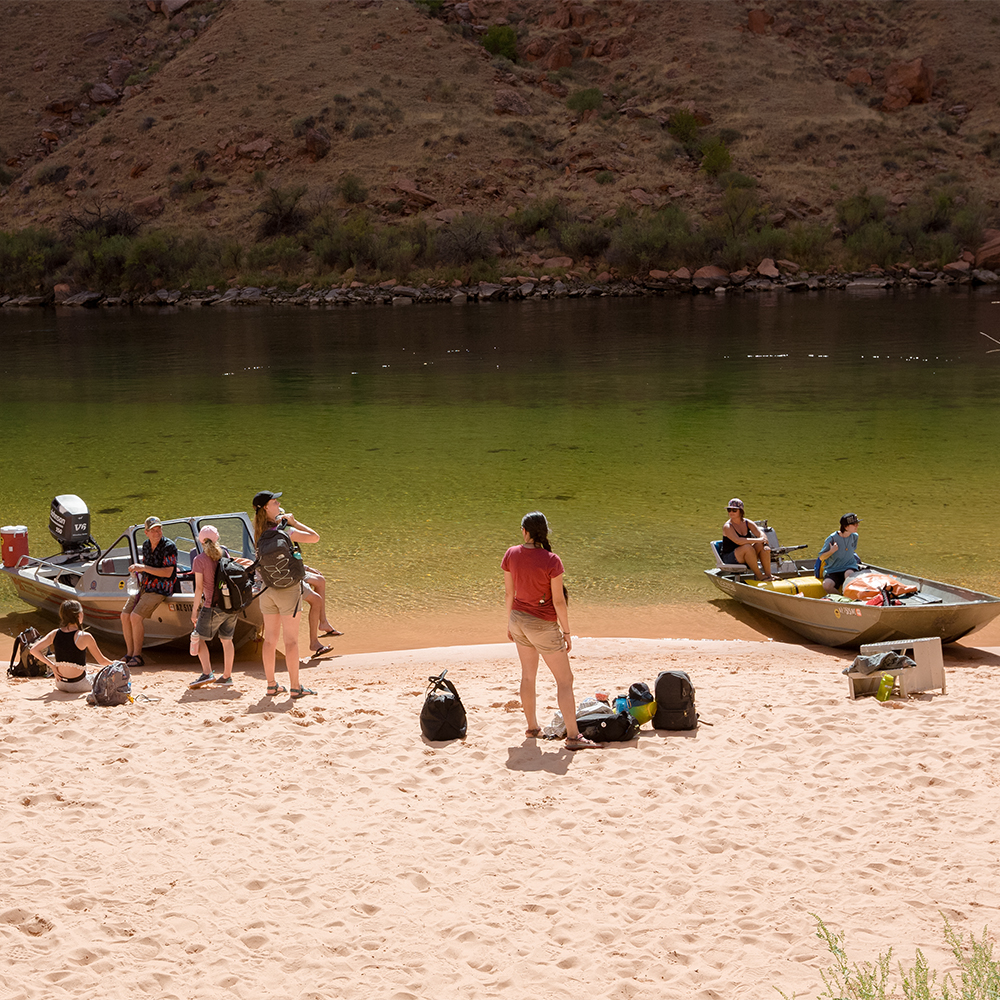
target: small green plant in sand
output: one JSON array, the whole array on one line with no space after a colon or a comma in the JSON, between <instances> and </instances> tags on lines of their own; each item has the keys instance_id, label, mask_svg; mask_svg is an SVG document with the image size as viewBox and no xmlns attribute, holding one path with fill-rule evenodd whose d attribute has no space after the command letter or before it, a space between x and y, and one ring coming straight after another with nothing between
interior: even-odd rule
<instances>
[{"instance_id":1,"label":"small green plant in sand","mask_svg":"<svg viewBox=\"0 0 1000 1000\"><path fill-rule=\"evenodd\" d=\"M875 963L863 962L859 964L849 962L844 945L844 935L834 933L817 917L817 936L826 944L834 958L834 963L828 971L821 973L824 989L817 997L832 1000L892 1000L901 996L909 1000L996 1000L1000 995L1000 964L993 956L992 945L985 928L979 940L971 933L967 944L952 928L944 917L944 936L958 967L957 978L948 972L941 978L937 971L930 969L922 952L917 948L913 966L907 970L898 962L894 975L891 963L892 949L880 956ZM778 989L784 1000L794 1000L794 995L790 996Z\"/></svg>"}]
</instances>

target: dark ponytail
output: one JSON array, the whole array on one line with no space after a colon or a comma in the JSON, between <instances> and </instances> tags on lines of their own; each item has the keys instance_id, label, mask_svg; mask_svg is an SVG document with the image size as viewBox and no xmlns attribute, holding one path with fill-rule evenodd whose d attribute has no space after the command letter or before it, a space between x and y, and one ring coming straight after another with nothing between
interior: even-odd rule
<instances>
[{"instance_id":1,"label":"dark ponytail","mask_svg":"<svg viewBox=\"0 0 1000 1000\"><path fill-rule=\"evenodd\" d=\"M540 546L550 553L552 549L548 537L549 526L543 513L537 511L525 514L520 526L527 532L533 543Z\"/></svg>"}]
</instances>

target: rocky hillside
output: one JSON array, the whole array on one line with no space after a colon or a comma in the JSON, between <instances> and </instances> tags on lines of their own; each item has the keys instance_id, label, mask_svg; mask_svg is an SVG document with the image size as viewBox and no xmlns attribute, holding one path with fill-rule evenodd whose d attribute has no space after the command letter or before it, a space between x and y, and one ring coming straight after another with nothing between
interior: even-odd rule
<instances>
[{"instance_id":1,"label":"rocky hillside","mask_svg":"<svg viewBox=\"0 0 1000 1000\"><path fill-rule=\"evenodd\" d=\"M696 220L720 213L720 173L753 180L775 226L796 219L834 220L835 203L863 189L884 194L894 212L943 182L982 202L994 225L1000 191L999 6L992 2L847 0L749 3L738 0L523 0L217 0L211 3L176 0L8 0L4 5L4 56L0 70L0 229L59 228L68 216L123 207L158 227L183 233L217 232L247 244L258 238L262 190L306 188L303 204L364 202L387 220L419 215L440 226L470 211L508 217L528 205L554 197L585 221L620 208L677 205ZM732 160L706 173L706 138ZM513 60L486 51L484 41L501 51L514 38Z\"/></svg>"}]
</instances>

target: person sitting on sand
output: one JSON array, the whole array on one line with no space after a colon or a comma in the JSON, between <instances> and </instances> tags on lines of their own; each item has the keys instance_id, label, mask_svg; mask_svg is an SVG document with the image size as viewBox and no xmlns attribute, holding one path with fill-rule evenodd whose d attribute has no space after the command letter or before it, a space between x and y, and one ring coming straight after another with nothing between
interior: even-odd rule
<instances>
[{"instance_id":1,"label":"person sitting on sand","mask_svg":"<svg viewBox=\"0 0 1000 1000\"><path fill-rule=\"evenodd\" d=\"M192 688L199 688L211 683L228 686L232 685L232 673L235 656L235 650L233 640L238 614L213 605L216 572L219 561L227 551L219 545L219 531L214 525L205 525L201 529L198 536L204 550L192 560L192 569L195 575L195 599L192 605L192 622L196 624L198 636L198 655L202 670L202 674L188 685ZM222 677L216 679L211 666L208 642L218 633L223 650L224 667Z\"/></svg>"},{"instance_id":2,"label":"person sitting on sand","mask_svg":"<svg viewBox=\"0 0 1000 1000\"><path fill-rule=\"evenodd\" d=\"M77 693L90 692L92 685L92 679L85 670L87 651L99 666L107 666L112 662L101 651L92 635L82 629L84 613L80 601L66 600L60 605L59 612L60 626L35 642L30 649L31 654L52 670L56 690ZM53 649L53 660L43 652L50 644Z\"/></svg>"},{"instance_id":3,"label":"person sitting on sand","mask_svg":"<svg viewBox=\"0 0 1000 1000\"><path fill-rule=\"evenodd\" d=\"M521 667L520 697L527 725L525 736L536 739L541 733L536 712L536 679L540 654L556 681L558 704L567 730L566 749L602 749L601 745L581 735L576 724L576 705L569 654L572 647L566 598L563 587L564 566L560 558L552 551L548 536L548 523L543 513L537 511L525 515L521 523L523 542L508 549L501 562L504 576L509 639L516 644Z\"/></svg>"},{"instance_id":4,"label":"person sitting on sand","mask_svg":"<svg viewBox=\"0 0 1000 1000\"><path fill-rule=\"evenodd\" d=\"M267 685L267 697L274 697L288 690L277 683L275 674L278 637L283 637L285 662L289 675L291 698L296 699L308 695L316 695L316 691L299 684L299 617L303 596L303 583L296 583L286 588L267 586L258 599L264 622L264 640L262 648L262 659ZM252 499L255 512L254 531L255 545L259 545L265 532L282 531L291 543L312 543L320 540L317 532L300 522L291 514L283 512L278 502L281 492L261 491Z\"/></svg>"},{"instance_id":5,"label":"person sitting on sand","mask_svg":"<svg viewBox=\"0 0 1000 1000\"><path fill-rule=\"evenodd\" d=\"M769 581L773 579L771 572L771 550L763 533L756 523L744 517L744 504L740 498L732 498L727 505L729 519L724 523L721 550L722 561L734 565L742 563L752 571L756 579Z\"/></svg>"},{"instance_id":6,"label":"person sitting on sand","mask_svg":"<svg viewBox=\"0 0 1000 1000\"><path fill-rule=\"evenodd\" d=\"M861 564L856 552L858 540L857 528L860 520L854 512L848 512L840 518L840 530L830 534L824 542L819 554L818 560L822 565L823 588L829 593L841 592L845 581L859 571Z\"/></svg>"}]
</instances>

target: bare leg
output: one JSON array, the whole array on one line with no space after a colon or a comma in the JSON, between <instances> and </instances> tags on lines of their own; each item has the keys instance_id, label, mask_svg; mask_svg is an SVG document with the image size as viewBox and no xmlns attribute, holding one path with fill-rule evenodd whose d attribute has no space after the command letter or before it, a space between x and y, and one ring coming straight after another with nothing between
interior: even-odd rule
<instances>
[{"instance_id":1,"label":"bare leg","mask_svg":"<svg viewBox=\"0 0 1000 1000\"><path fill-rule=\"evenodd\" d=\"M303 599L308 605L308 617L309 647L311 651L319 650L323 645L319 640L319 631L322 601L319 595L312 588L312 584L303 588Z\"/></svg>"},{"instance_id":2,"label":"bare leg","mask_svg":"<svg viewBox=\"0 0 1000 1000\"><path fill-rule=\"evenodd\" d=\"M536 709L536 682L539 659L538 651L533 647L516 644L521 667L520 697L528 731L538 729Z\"/></svg>"},{"instance_id":3,"label":"bare leg","mask_svg":"<svg viewBox=\"0 0 1000 1000\"><path fill-rule=\"evenodd\" d=\"M131 623L131 613L123 611L120 615L121 624L126 646L126 656L130 657L136 653L133 639Z\"/></svg>"},{"instance_id":4,"label":"bare leg","mask_svg":"<svg viewBox=\"0 0 1000 1000\"><path fill-rule=\"evenodd\" d=\"M752 572L756 579L761 580L764 574L760 571L756 550L752 544L746 544L738 547L735 551L735 555L738 560L746 565Z\"/></svg>"},{"instance_id":5,"label":"bare leg","mask_svg":"<svg viewBox=\"0 0 1000 1000\"><path fill-rule=\"evenodd\" d=\"M766 580L772 578L771 565L771 550L769 545L760 545L758 544L754 546L758 551L758 553Z\"/></svg>"},{"instance_id":6,"label":"bare leg","mask_svg":"<svg viewBox=\"0 0 1000 1000\"><path fill-rule=\"evenodd\" d=\"M206 675L212 675L212 670L210 660L210 655L207 642L199 636L198 656L201 665L202 673Z\"/></svg>"},{"instance_id":7,"label":"bare leg","mask_svg":"<svg viewBox=\"0 0 1000 1000\"><path fill-rule=\"evenodd\" d=\"M542 654L544 660L557 683L557 700L566 726L568 739L573 739L579 736L579 732L576 721L576 706L573 688L573 676L568 652L562 652Z\"/></svg>"},{"instance_id":8,"label":"bare leg","mask_svg":"<svg viewBox=\"0 0 1000 1000\"><path fill-rule=\"evenodd\" d=\"M275 666L277 642L281 629L282 617L278 614L264 614L264 639L262 645L262 660L267 684L271 686L275 685Z\"/></svg>"},{"instance_id":9,"label":"bare leg","mask_svg":"<svg viewBox=\"0 0 1000 1000\"><path fill-rule=\"evenodd\" d=\"M316 572L310 572L307 576L307 584L317 593L319 600L319 607L320 615L319 626L324 632L331 631L337 631L334 626L330 623L326 609L326 596L327 584L324 576Z\"/></svg>"},{"instance_id":10,"label":"bare leg","mask_svg":"<svg viewBox=\"0 0 1000 1000\"><path fill-rule=\"evenodd\" d=\"M224 671L223 676L228 679L231 676L234 664L235 651L233 639L220 639L223 648L224 660Z\"/></svg>"},{"instance_id":11,"label":"bare leg","mask_svg":"<svg viewBox=\"0 0 1000 1000\"><path fill-rule=\"evenodd\" d=\"M294 689L299 687L299 615L280 616L280 624L283 636L284 655L286 667L288 671L290 687Z\"/></svg>"},{"instance_id":12,"label":"bare leg","mask_svg":"<svg viewBox=\"0 0 1000 1000\"><path fill-rule=\"evenodd\" d=\"M144 619L139 615L134 612L130 614L132 637L133 650L132 655L141 655L144 638Z\"/></svg>"}]
</instances>

